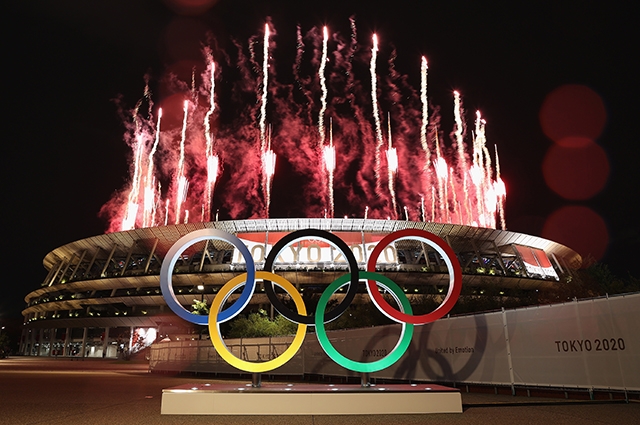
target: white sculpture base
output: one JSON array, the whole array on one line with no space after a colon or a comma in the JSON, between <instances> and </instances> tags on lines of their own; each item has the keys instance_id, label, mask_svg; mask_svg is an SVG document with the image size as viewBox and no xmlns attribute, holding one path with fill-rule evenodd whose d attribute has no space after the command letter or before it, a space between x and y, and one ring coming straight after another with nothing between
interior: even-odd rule
<instances>
[{"instance_id":1,"label":"white sculpture base","mask_svg":"<svg viewBox=\"0 0 640 425\"><path fill-rule=\"evenodd\" d=\"M459 390L432 384L405 384L361 386L357 385L327 384L265 384L257 389L248 384L216 384L185 385L163 390L161 413L165 415L348 415L395 414L462 413L462 402Z\"/></svg>"}]
</instances>

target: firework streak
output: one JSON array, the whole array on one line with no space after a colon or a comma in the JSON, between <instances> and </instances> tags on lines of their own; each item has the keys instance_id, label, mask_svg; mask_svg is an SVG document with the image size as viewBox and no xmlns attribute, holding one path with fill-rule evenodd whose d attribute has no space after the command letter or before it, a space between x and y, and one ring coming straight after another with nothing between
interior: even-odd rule
<instances>
[{"instance_id":1,"label":"firework streak","mask_svg":"<svg viewBox=\"0 0 640 425\"><path fill-rule=\"evenodd\" d=\"M431 106L427 97L427 58L417 57L415 71L421 75L418 91L394 68L395 50L379 44L377 35L370 35L363 45L358 44L354 21L348 38L325 27L299 33L293 84L281 82L274 67L277 50L273 23L265 24L264 33L251 39L245 48L238 42L232 51L221 51L214 47L204 47L202 71L193 70L184 82L181 76L161 80L169 94L154 108L147 83L143 97L129 114L125 138L132 150L131 173L128 184L103 207L101 214L109 220L109 232L173 223L210 220L219 214L233 219L296 215L310 217L359 216L421 220L505 229L504 210L506 190L501 176L496 147L493 162L487 145L486 122L477 111L473 131L468 133L461 95L457 90L452 95L454 127L448 137L440 125L439 107ZM301 195L295 199L285 196L294 186ZM383 134L380 117L387 117L388 135ZM143 101L149 104L147 116L139 112ZM381 69L385 57L388 69ZM278 194L272 207L272 193ZM262 63L255 59L261 51Z\"/></svg>"}]
</instances>

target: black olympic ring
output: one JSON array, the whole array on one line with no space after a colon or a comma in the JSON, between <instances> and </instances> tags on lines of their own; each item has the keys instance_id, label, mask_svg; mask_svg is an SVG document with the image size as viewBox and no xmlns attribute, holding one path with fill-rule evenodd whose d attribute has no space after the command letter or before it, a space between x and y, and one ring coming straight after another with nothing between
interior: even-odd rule
<instances>
[{"instance_id":1,"label":"black olympic ring","mask_svg":"<svg viewBox=\"0 0 640 425\"><path fill-rule=\"evenodd\" d=\"M325 314L324 319L324 323L332 321L336 319L345 312L355 297L359 281L358 263L353 253L347 244L337 236L327 231L316 229L303 229L291 233L285 236L274 245L265 259L264 271L273 272L273 266L275 261L282 251L293 242L313 237L327 241L331 243L342 252L349 265L351 278L347 292L341 303L333 309ZM276 310L283 316L292 322L314 326L315 322L314 315L307 316L303 316L291 310L277 298L272 281L264 280L264 285L265 291L270 301Z\"/></svg>"}]
</instances>

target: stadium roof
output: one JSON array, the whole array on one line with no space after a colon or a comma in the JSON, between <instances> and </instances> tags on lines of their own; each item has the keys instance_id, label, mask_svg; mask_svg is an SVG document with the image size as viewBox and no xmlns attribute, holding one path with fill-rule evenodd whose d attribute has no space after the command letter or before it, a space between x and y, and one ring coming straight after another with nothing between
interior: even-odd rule
<instances>
[{"instance_id":1,"label":"stadium roof","mask_svg":"<svg viewBox=\"0 0 640 425\"><path fill-rule=\"evenodd\" d=\"M289 218L287 219L270 219L236 220L181 224L143 228L94 236L69 243L55 249L46 255L43 261L45 267L49 269L63 259L69 259L81 252L86 251L92 252L98 249L109 252L117 246L120 250L127 251L138 249L148 251L155 245L155 252L163 256L179 238L193 231L205 228L214 228L234 234L262 232L286 232L312 228L335 232L391 233L395 231L409 228L426 230L446 240L456 253L479 250L490 250L515 244L537 248L564 260L567 264L579 266L582 260L579 254L566 246L540 237L503 230L442 223L352 218L337 219L307 218Z\"/></svg>"}]
</instances>

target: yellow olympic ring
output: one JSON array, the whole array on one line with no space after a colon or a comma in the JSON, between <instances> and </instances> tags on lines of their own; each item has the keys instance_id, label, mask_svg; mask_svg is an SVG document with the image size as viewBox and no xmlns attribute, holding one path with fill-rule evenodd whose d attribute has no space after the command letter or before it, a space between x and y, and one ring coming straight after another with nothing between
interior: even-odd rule
<instances>
[{"instance_id":1,"label":"yellow olympic ring","mask_svg":"<svg viewBox=\"0 0 640 425\"><path fill-rule=\"evenodd\" d=\"M306 334L307 325L303 324L299 324L295 337L290 346L279 356L271 360L265 362L257 363L241 360L231 353L222 339L217 318L220 309L230 295L238 288L246 282L247 274L244 273L228 281L220 290L214 299L210 309L208 327L209 325L209 332L212 343L219 355L229 364L243 371L254 373L260 373L269 371L278 368L290 360L298 351L302 344ZM256 279L264 279L273 282L290 294L296 306L298 314L305 316L307 314L305 305L302 297L293 284L283 277L269 272L261 271L256 271Z\"/></svg>"}]
</instances>

